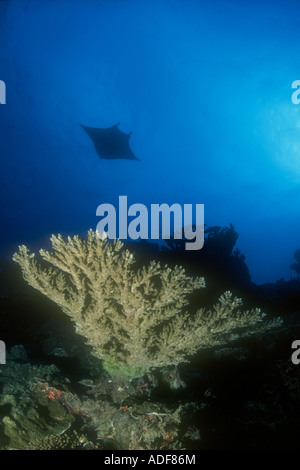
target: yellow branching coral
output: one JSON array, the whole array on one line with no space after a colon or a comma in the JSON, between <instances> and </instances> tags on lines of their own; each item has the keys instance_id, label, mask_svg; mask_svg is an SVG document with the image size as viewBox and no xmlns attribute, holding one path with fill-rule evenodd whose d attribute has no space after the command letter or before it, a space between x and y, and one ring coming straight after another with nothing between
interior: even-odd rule
<instances>
[{"instance_id":1,"label":"yellow branching coral","mask_svg":"<svg viewBox=\"0 0 300 470\"><path fill-rule=\"evenodd\" d=\"M102 360L105 368L111 375L120 370L130 378L140 377L153 368L174 365L187 361L187 357L200 349L226 343L243 335L248 335L256 331L264 331L279 324L278 319L268 323L263 321L264 314L258 309L245 312L240 311L241 301L227 292L220 298L218 304L210 311L202 309L192 316L187 313L188 296L197 289L205 287L204 278L192 278L186 275L183 267L161 267L159 263L152 261L149 265L138 270L134 269L134 255L124 248L124 244L118 239L112 242L99 238L95 231L89 230L87 240L76 236L65 239L60 235L51 237L53 251L40 250L41 257L49 263L49 268L42 267L24 245L19 247L19 252L14 254L13 260L21 266L24 278L27 282L59 305L62 309L75 323L77 332L86 338L88 344L92 346L94 354Z\"/></svg>"}]
</instances>

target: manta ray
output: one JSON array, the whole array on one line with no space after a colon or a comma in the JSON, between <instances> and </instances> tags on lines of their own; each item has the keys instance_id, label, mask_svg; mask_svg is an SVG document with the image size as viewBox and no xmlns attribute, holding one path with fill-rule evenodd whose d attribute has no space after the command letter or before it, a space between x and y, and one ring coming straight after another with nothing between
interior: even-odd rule
<instances>
[{"instance_id":1,"label":"manta ray","mask_svg":"<svg viewBox=\"0 0 300 470\"><path fill-rule=\"evenodd\" d=\"M139 160L134 154L131 149L129 143L130 137L132 133L127 134L121 131L118 127L120 123L119 123L107 128L100 128L88 127L81 124L82 127L91 139L93 142L95 149L97 153L101 159L120 159Z\"/></svg>"}]
</instances>

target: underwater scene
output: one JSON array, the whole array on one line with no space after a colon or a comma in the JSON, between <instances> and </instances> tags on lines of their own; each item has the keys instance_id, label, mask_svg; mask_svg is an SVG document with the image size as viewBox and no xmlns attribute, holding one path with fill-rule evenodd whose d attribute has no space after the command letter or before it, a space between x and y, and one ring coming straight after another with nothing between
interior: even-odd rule
<instances>
[{"instance_id":1,"label":"underwater scene","mask_svg":"<svg viewBox=\"0 0 300 470\"><path fill-rule=\"evenodd\" d=\"M295 0L63 0L1 0L0 5L0 170L1 188L0 275L0 450L101 450L103 455L136 455L134 451L151 451L169 455L170 460L147 463L193 464L197 451L234 449L298 449L300 413L300 4ZM103 463L137 464L134 460Z\"/></svg>"}]
</instances>

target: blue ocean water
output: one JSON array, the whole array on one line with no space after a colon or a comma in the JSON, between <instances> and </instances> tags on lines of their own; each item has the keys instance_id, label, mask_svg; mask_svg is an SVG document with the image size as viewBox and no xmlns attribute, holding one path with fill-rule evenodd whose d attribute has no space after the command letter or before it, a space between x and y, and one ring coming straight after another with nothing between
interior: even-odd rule
<instances>
[{"instance_id":1,"label":"blue ocean water","mask_svg":"<svg viewBox=\"0 0 300 470\"><path fill-rule=\"evenodd\" d=\"M295 250L300 247L300 106L292 102L292 83L300 78L299 39L299 4L295 1L174 0L144 1L15 0L0 2L0 78L6 85L6 104L0 106L1 202L0 256L10 258L18 245L24 243L34 250L47 245L51 233L85 234L89 228L95 229L99 220L95 212L100 203L109 203L118 206L118 197L126 194L129 204L204 204L206 226L233 224L239 235L237 246L245 256L253 281L258 284L283 278L287 280L295 273L289 269ZM91 141L80 125L103 128L119 123L122 133L132 132L130 146L140 161L100 159Z\"/></svg>"}]
</instances>

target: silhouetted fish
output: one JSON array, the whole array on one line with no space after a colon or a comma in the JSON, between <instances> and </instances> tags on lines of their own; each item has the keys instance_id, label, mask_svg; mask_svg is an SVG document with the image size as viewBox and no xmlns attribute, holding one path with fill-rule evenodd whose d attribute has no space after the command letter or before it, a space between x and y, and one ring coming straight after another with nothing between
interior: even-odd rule
<instances>
[{"instance_id":1,"label":"silhouetted fish","mask_svg":"<svg viewBox=\"0 0 300 470\"><path fill-rule=\"evenodd\" d=\"M101 159L120 159L139 160L134 154L131 149L129 145L130 136L132 132L126 134L120 131L118 127L120 123L119 123L107 128L99 128L87 127L81 124L83 128L92 140L94 144L96 151Z\"/></svg>"}]
</instances>

